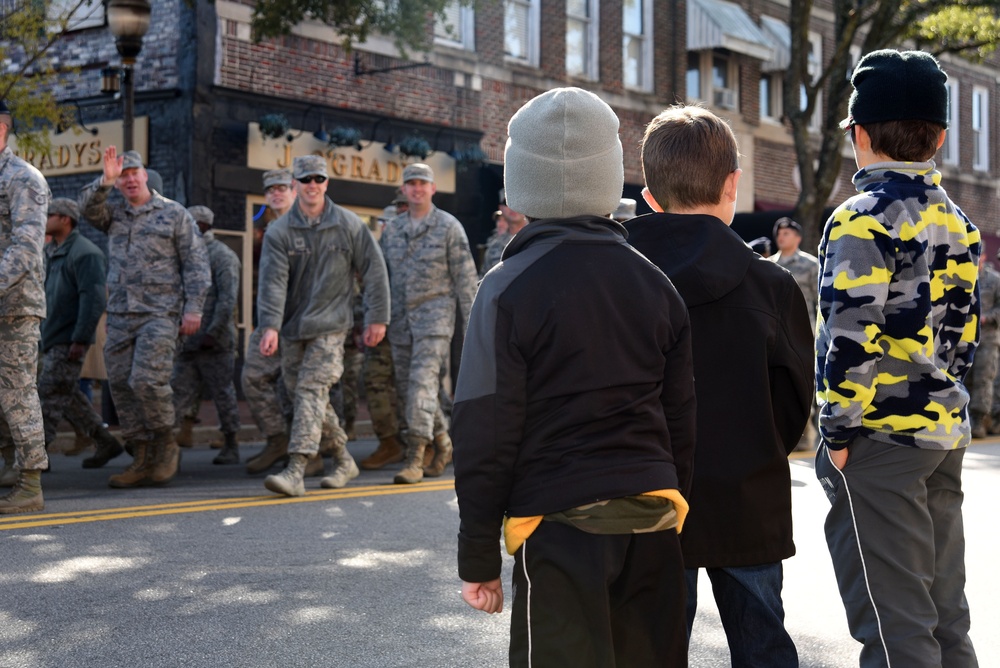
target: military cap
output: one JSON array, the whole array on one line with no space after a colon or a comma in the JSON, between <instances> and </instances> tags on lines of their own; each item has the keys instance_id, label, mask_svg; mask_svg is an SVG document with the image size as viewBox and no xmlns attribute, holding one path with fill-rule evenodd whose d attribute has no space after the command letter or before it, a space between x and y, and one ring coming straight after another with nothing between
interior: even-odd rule
<instances>
[{"instance_id":1,"label":"military cap","mask_svg":"<svg viewBox=\"0 0 1000 668\"><path fill-rule=\"evenodd\" d=\"M772 232L775 237L781 229L793 229L798 235L802 236L803 232L801 225L789 217L782 217L777 220L775 224Z\"/></svg>"},{"instance_id":2,"label":"military cap","mask_svg":"<svg viewBox=\"0 0 1000 668\"><path fill-rule=\"evenodd\" d=\"M323 156L315 155L308 155L304 156L295 157L293 161L294 178L297 179L312 175L320 175L324 177L328 177L326 160Z\"/></svg>"},{"instance_id":3,"label":"military cap","mask_svg":"<svg viewBox=\"0 0 1000 668\"><path fill-rule=\"evenodd\" d=\"M214 212L209 208L202 205L197 205L188 207L188 211L197 222L206 224L210 226L214 224Z\"/></svg>"},{"instance_id":4,"label":"military cap","mask_svg":"<svg viewBox=\"0 0 1000 668\"><path fill-rule=\"evenodd\" d=\"M51 199L48 209L48 215L60 215L67 216L75 222L79 221L79 208L77 202L73 199L62 197Z\"/></svg>"},{"instance_id":5,"label":"military cap","mask_svg":"<svg viewBox=\"0 0 1000 668\"><path fill-rule=\"evenodd\" d=\"M391 203L394 207L395 205L408 204L408 201L401 191L397 189L396 193Z\"/></svg>"},{"instance_id":6,"label":"military cap","mask_svg":"<svg viewBox=\"0 0 1000 668\"><path fill-rule=\"evenodd\" d=\"M150 190L154 190L158 193L163 194L163 183L161 175L155 170L146 168L147 176L147 185Z\"/></svg>"},{"instance_id":7,"label":"military cap","mask_svg":"<svg viewBox=\"0 0 1000 668\"><path fill-rule=\"evenodd\" d=\"M422 163L416 163L405 166L402 178L403 183L413 180L421 180L434 183L434 175L433 171L429 165Z\"/></svg>"},{"instance_id":8,"label":"military cap","mask_svg":"<svg viewBox=\"0 0 1000 668\"><path fill-rule=\"evenodd\" d=\"M263 175L263 186L265 190L275 185L290 185L293 179L291 170L285 169L276 169L267 171Z\"/></svg>"},{"instance_id":9,"label":"military cap","mask_svg":"<svg viewBox=\"0 0 1000 668\"><path fill-rule=\"evenodd\" d=\"M626 198L621 198L618 207L611 216L615 221L622 222L628 221L636 216L637 204L636 199Z\"/></svg>"},{"instance_id":10,"label":"military cap","mask_svg":"<svg viewBox=\"0 0 1000 668\"><path fill-rule=\"evenodd\" d=\"M122 154L122 170L141 168L144 167L141 155L138 151L130 150Z\"/></svg>"}]
</instances>

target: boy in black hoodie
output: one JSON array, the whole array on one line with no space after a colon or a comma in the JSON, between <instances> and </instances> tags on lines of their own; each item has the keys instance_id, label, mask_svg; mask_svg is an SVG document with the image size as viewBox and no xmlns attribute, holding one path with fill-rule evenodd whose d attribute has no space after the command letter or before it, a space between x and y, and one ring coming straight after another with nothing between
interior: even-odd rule
<instances>
[{"instance_id":1,"label":"boy in black hoodie","mask_svg":"<svg viewBox=\"0 0 1000 668\"><path fill-rule=\"evenodd\" d=\"M472 309L456 391L453 426L455 472L461 522L458 561L464 601L491 614L503 608L498 539L503 524L507 550L515 557L510 655L511 666L636 667L687 666L683 568L678 537L686 512L691 469L695 407L688 315L680 297L665 275L626 244L623 226L607 217L617 206L623 186L623 163L617 116L599 97L574 87L551 90L526 103L511 119L505 157L505 186L509 205L532 221L505 247L501 262L484 277Z\"/></svg>"},{"instance_id":2,"label":"boy in black hoodie","mask_svg":"<svg viewBox=\"0 0 1000 668\"><path fill-rule=\"evenodd\" d=\"M793 555L790 475L786 458L803 432L812 402L812 337L806 306L794 278L787 271L754 253L729 227L734 215L740 173L737 143L730 126L709 111L695 107L673 107L658 115L647 128L642 145L645 201L658 213L638 217L626 224L630 244L648 257L670 277L688 306L691 322L697 401L697 439L690 515L681 541L687 576L689 634L696 613L698 568L707 570L728 638L733 666L789 667L798 665L796 648L783 626L782 560Z\"/></svg>"}]
</instances>

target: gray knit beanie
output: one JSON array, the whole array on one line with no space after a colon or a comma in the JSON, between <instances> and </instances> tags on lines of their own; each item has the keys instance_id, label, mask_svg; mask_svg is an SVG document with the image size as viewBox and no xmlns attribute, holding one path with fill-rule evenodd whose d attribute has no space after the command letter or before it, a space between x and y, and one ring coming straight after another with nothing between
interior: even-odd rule
<instances>
[{"instance_id":1,"label":"gray knit beanie","mask_svg":"<svg viewBox=\"0 0 1000 668\"><path fill-rule=\"evenodd\" d=\"M618 133L619 121L613 110L595 94L578 88L557 88L542 94L529 101L514 114L509 123L505 155L504 183L508 207L533 219L572 217L586 214L607 216L617 208L624 184L623 153Z\"/></svg>"}]
</instances>

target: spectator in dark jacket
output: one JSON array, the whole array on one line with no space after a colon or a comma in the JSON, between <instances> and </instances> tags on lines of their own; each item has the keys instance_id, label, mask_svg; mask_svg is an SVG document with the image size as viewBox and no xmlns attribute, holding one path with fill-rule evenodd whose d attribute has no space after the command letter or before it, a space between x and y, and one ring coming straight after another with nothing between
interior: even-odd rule
<instances>
[{"instance_id":1,"label":"spectator in dark jacket","mask_svg":"<svg viewBox=\"0 0 1000 668\"><path fill-rule=\"evenodd\" d=\"M73 199L55 197L49 205L46 232L53 240L45 246L46 260L45 294L48 315L41 325L42 370L38 388L42 408L46 447L55 439L60 420L65 417L77 432L91 437L98 443L95 455L83 461L83 468L98 468L123 452L122 446L110 433L79 385L80 375L87 349L94 343L98 323L105 310L107 262L103 253L76 229L79 213L78 205Z\"/></svg>"},{"instance_id":2,"label":"spectator in dark jacket","mask_svg":"<svg viewBox=\"0 0 1000 668\"><path fill-rule=\"evenodd\" d=\"M806 306L794 278L784 269L758 256L728 227L733 219L740 173L736 138L728 125L710 112L696 107L675 107L661 113L648 125L641 151L646 188L642 194L655 213L635 218L626 225L630 243L669 275L688 306L691 322L698 411L696 451L690 516L681 541L688 582L688 631L696 613L698 568L707 568L730 647L733 666L797 667L797 652L783 625L781 560L793 555L790 476L786 458L802 435L812 402L812 336Z\"/></svg>"},{"instance_id":3,"label":"spectator in dark jacket","mask_svg":"<svg viewBox=\"0 0 1000 668\"><path fill-rule=\"evenodd\" d=\"M595 95L576 88L554 89L531 100L511 118L505 157L505 184L509 205L531 220L504 249L501 263L485 276L473 305L456 392L453 427L457 491L460 511L459 567L464 599L475 608L496 613L502 608L501 559L496 543L503 523L508 552L515 557L510 662L511 666L687 666L683 571L678 536L686 514L691 469L695 405L688 317L681 298L664 274L626 244L622 226L607 217L618 205L623 183L622 151L615 112Z\"/></svg>"}]
</instances>

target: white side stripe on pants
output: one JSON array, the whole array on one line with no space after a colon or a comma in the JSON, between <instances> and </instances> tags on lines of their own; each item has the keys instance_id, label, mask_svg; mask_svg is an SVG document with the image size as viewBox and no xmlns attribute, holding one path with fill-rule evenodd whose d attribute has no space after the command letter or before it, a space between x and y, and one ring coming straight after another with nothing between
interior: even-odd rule
<instances>
[{"instance_id":1,"label":"white side stripe on pants","mask_svg":"<svg viewBox=\"0 0 1000 668\"><path fill-rule=\"evenodd\" d=\"M527 647L528 666L531 668L532 664L532 638L531 634L532 630L531 619L531 581L528 574L526 548L527 550L527 539L522 545L522 568L525 580L527 584L526 601Z\"/></svg>"}]
</instances>

